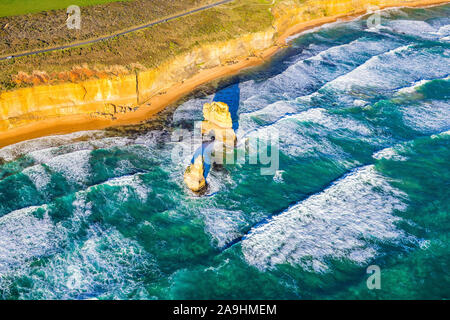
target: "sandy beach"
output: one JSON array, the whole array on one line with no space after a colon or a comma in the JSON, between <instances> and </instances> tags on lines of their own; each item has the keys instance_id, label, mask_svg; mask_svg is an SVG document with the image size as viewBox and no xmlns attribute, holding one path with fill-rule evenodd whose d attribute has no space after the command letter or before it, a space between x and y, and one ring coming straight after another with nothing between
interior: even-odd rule
<instances>
[{"instance_id":1,"label":"sandy beach","mask_svg":"<svg viewBox=\"0 0 450 320\"><path fill-rule=\"evenodd\" d=\"M110 120L98 118L93 118L88 115L76 115L44 120L28 125L10 130L0 134L0 147L2 147L27 140L50 135L63 134L86 130L103 129L108 127L135 124L145 121L159 112L169 105L174 103L200 86L211 81L236 74L241 70L263 64L268 59L285 47L287 39L292 36L313 28L326 24L341 21L346 21L354 19L366 14L366 10L362 10L351 15L340 15L327 17L306 22L300 23L290 28L279 37L275 45L259 53L254 57L243 58L231 65L224 65L210 69L203 70L191 78L175 85L168 89L165 93L155 96L149 100L135 112L120 115L117 120ZM448 1L439 1L428 0L424 1L415 1L408 4L407 7L423 7L448 3ZM393 8L399 6L384 6L379 9Z\"/></svg>"}]
</instances>

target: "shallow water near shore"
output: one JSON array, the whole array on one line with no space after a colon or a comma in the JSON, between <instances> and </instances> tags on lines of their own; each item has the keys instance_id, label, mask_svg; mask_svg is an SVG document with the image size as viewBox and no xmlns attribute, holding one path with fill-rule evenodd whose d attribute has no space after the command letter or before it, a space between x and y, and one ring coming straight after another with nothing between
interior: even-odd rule
<instances>
[{"instance_id":1,"label":"shallow water near shore","mask_svg":"<svg viewBox=\"0 0 450 320\"><path fill-rule=\"evenodd\" d=\"M450 298L449 200L450 162L450 5L424 9L392 9L383 11L381 29L368 30L364 19L330 25L298 36L290 47L263 66L242 73L221 83L214 92L200 90L158 119L145 125L43 138L24 142L1 149L0 179L0 298L7 299L206 299L230 298L253 299L389 299ZM195 121L202 121L202 103L228 99L233 106L234 127L239 140L279 133L280 164L276 175L261 175L261 165L228 164L210 169L206 193L200 196L188 191L183 183L183 172L191 159L192 152L173 162L174 150L190 147L187 140L173 139L173 133L182 127L192 133ZM368 265L381 266L381 290L367 290Z\"/></svg>"}]
</instances>

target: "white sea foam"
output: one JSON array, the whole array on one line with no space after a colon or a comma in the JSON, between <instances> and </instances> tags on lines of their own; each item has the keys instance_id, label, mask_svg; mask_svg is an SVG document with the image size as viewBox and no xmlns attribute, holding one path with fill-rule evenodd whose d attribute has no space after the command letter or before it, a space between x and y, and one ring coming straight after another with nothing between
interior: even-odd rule
<instances>
[{"instance_id":1,"label":"white sea foam","mask_svg":"<svg viewBox=\"0 0 450 320\"><path fill-rule=\"evenodd\" d=\"M149 148L151 148L155 146L158 142L158 141L162 141L164 138L164 131L153 130L137 137L134 142L137 145L143 145Z\"/></svg>"},{"instance_id":2,"label":"white sea foam","mask_svg":"<svg viewBox=\"0 0 450 320\"><path fill-rule=\"evenodd\" d=\"M28 299L38 298L55 299L74 299L97 298L106 292L110 298L126 298L129 293L143 292L142 298L148 298L145 289L141 287L143 281L142 274L152 274L156 277L159 272L153 258L135 241L125 238L115 229L103 230L93 225L88 231L87 239L76 243L69 251L60 252L53 256L42 268L40 273L31 275L33 286L32 290L22 292L21 298Z\"/></svg>"},{"instance_id":3,"label":"white sea foam","mask_svg":"<svg viewBox=\"0 0 450 320\"><path fill-rule=\"evenodd\" d=\"M426 133L440 131L444 130L450 127L450 106L447 101L433 100L429 100L418 103L410 103L400 104L399 110L402 114L406 125L422 132ZM421 95L417 91L418 88L432 81L438 80L439 79L432 79L428 80L421 80L414 83L410 86L399 89L394 97L404 99L407 101L405 102L413 101L417 99L421 99ZM439 80L450 81L450 77L445 77Z\"/></svg>"},{"instance_id":4,"label":"white sea foam","mask_svg":"<svg viewBox=\"0 0 450 320\"><path fill-rule=\"evenodd\" d=\"M443 25L445 26L441 26L437 32L438 35L446 37L444 36L450 36L450 25Z\"/></svg>"},{"instance_id":5,"label":"white sea foam","mask_svg":"<svg viewBox=\"0 0 450 320\"><path fill-rule=\"evenodd\" d=\"M372 155L373 158L379 160L384 159L389 160L402 161L406 161L408 158L405 157L399 154L398 155L397 149L401 147L401 145L397 145L399 146L386 148L379 151Z\"/></svg>"},{"instance_id":6,"label":"white sea foam","mask_svg":"<svg viewBox=\"0 0 450 320\"><path fill-rule=\"evenodd\" d=\"M49 160L53 158L55 156L54 151L57 149L53 147L49 148L46 148L33 151L27 154L31 157L38 163L44 163Z\"/></svg>"},{"instance_id":7,"label":"white sea foam","mask_svg":"<svg viewBox=\"0 0 450 320\"><path fill-rule=\"evenodd\" d=\"M132 139L120 137L109 137L103 138L104 132L102 131L87 131L85 132L79 132L65 135L45 137L22 142L12 145L0 149L0 159L7 161L11 161L24 155L27 155L31 157L38 163L45 163L58 156L84 150L92 150L101 148L119 147L134 143Z\"/></svg>"},{"instance_id":8,"label":"white sea foam","mask_svg":"<svg viewBox=\"0 0 450 320\"><path fill-rule=\"evenodd\" d=\"M318 92L297 98L299 93L305 92L322 81L337 81L353 71L355 66L360 60L363 65L365 60L385 54L391 50L394 54L398 49L398 43L389 40L382 43L378 41L371 41L358 39L347 44L332 47L320 52L313 56L296 62L283 72L260 84L251 81L241 84L241 91L254 92L246 98L242 98L240 117L240 126L247 131L246 127L257 127L258 123L254 123L254 119L270 122L277 121L287 114L298 112L303 109L302 104L308 104L313 95L320 96ZM285 92L283 97L275 97L272 92ZM329 63L335 64L336 68L330 68ZM286 94L289 99L296 99L296 101L290 101L286 99ZM251 89L244 89L251 86ZM292 91L292 95L288 93Z\"/></svg>"},{"instance_id":9,"label":"white sea foam","mask_svg":"<svg viewBox=\"0 0 450 320\"><path fill-rule=\"evenodd\" d=\"M131 161L127 159L122 159L117 162L113 171L114 172L114 176L123 176L130 172L130 170L134 170L135 168Z\"/></svg>"},{"instance_id":10,"label":"white sea foam","mask_svg":"<svg viewBox=\"0 0 450 320\"><path fill-rule=\"evenodd\" d=\"M357 107L363 107L369 104L370 103L364 100L357 99L353 101L353 105Z\"/></svg>"},{"instance_id":11,"label":"white sea foam","mask_svg":"<svg viewBox=\"0 0 450 320\"><path fill-rule=\"evenodd\" d=\"M441 78L447 75L450 71L450 55L441 54L439 55L432 55L425 50L427 49L412 48L410 44L392 50L384 54L373 57L363 64L352 71L326 84L323 88L328 91L362 94L367 94L371 89L384 90L390 90L405 87L422 79L432 79Z\"/></svg>"},{"instance_id":12,"label":"white sea foam","mask_svg":"<svg viewBox=\"0 0 450 320\"><path fill-rule=\"evenodd\" d=\"M150 190L149 187L145 186L137 173L136 175L132 175L124 176L117 178L111 179L104 183L104 185L123 187L121 191L118 196L121 197L122 201L126 201L130 196L128 187L132 189L140 200L143 202L147 201L148 194Z\"/></svg>"},{"instance_id":13,"label":"white sea foam","mask_svg":"<svg viewBox=\"0 0 450 320\"><path fill-rule=\"evenodd\" d=\"M212 101L213 97L214 96L210 95L202 98L191 99L187 101L178 107L175 111L173 115L173 124L177 125L183 122L187 122L202 121L203 119L203 114L202 112L204 104Z\"/></svg>"},{"instance_id":14,"label":"white sea foam","mask_svg":"<svg viewBox=\"0 0 450 320\"><path fill-rule=\"evenodd\" d=\"M86 196L88 191L79 191L76 196L73 215L63 223L53 224L47 213L47 206L25 208L10 213L0 218L0 284L0 289L3 293L8 292L11 280L9 276L13 274L17 277L25 275L31 276L33 287L29 290L20 291L21 298L28 299L42 298L49 299L61 299L89 297L99 295L106 291L118 298L125 298L127 293L143 292L141 298L148 298L145 289L140 286L140 276L145 273L157 275L158 270L152 257L135 242L125 238L115 229L103 230L92 224L88 231L87 240L76 241L65 249L60 245L73 240L73 234L78 232L83 222L91 214L92 204L88 202ZM49 259L45 265L31 265L32 260L45 256ZM124 181L120 182L116 180L110 183L114 185L126 185ZM43 210L43 215L35 216L35 212L39 209Z\"/></svg>"},{"instance_id":15,"label":"white sea foam","mask_svg":"<svg viewBox=\"0 0 450 320\"><path fill-rule=\"evenodd\" d=\"M326 109L320 108L312 108L305 111L301 112L297 114L289 115L280 119L283 123L291 119L296 120L300 122L310 122L315 123L322 126L328 130L337 130L344 129L363 136L370 135L372 134L372 130L365 125L359 122L349 118L344 118L341 116L335 116L328 113ZM241 131L238 132L242 135ZM272 124L274 125L278 123Z\"/></svg>"},{"instance_id":16,"label":"white sea foam","mask_svg":"<svg viewBox=\"0 0 450 320\"><path fill-rule=\"evenodd\" d=\"M412 85L399 89L397 92L397 94L411 94L415 92L416 92L417 88L431 81L432 80L420 80L416 82L415 81Z\"/></svg>"},{"instance_id":17,"label":"white sea foam","mask_svg":"<svg viewBox=\"0 0 450 320\"><path fill-rule=\"evenodd\" d=\"M58 223L57 227L60 234L64 235L63 239L67 239L71 237L71 235L75 234L80 231L82 225L86 220L92 213L92 203L87 201L87 191L80 191L75 194L75 199L72 204L74 209L72 215L68 220L63 223Z\"/></svg>"},{"instance_id":18,"label":"white sea foam","mask_svg":"<svg viewBox=\"0 0 450 320\"><path fill-rule=\"evenodd\" d=\"M346 91L350 90L354 85L367 86L371 87L374 86L384 86L388 83L390 79L386 77L385 73L380 71L375 70L383 65L383 61L388 61L395 57L396 54L400 54L407 51L410 47L410 45L405 45L407 46L398 47L391 50L380 55L373 56L363 64L359 66L350 72L343 75L330 82L324 86L325 88L332 87L339 90ZM386 57L389 59L382 59Z\"/></svg>"},{"instance_id":19,"label":"white sea foam","mask_svg":"<svg viewBox=\"0 0 450 320\"><path fill-rule=\"evenodd\" d=\"M217 193L218 192L227 188L233 188L233 181L231 176L227 171L215 170L211 168L207 178L207 182L208 184L206 196L212 195Z\"/></svg>"},{"instance_id":20,"label":"white sea foam","mask_svg":"<svg viewBox=\"0 0 450 320\"><path fill-rule=\"evenodd\" d=\"M90 174L90 165L89 163L91 150L83 150L61 155L45 161L45 162L52 170L61 174L68 180L75 183L80 184L84 184L88 181Z\"/></svg>"},{"instance_id":21,"label":"white sea foam","mask_svg":"<svg viewBox=\"0 0 450 320\"><path fill-rule=\"evenodd\" d=\"M366 166L355 171L341 179L319 194L310 197L270 220L269 222L254 229L242 240L242 251L247 262L261 270L273 268L277 265L286 263L321 272L327 270L327 259L331 258L340 259L346 258L358 264L365 263L377 255L377 247L373 242L382 241L398 243L405 239L406 234L394 225L400 219L393 215L393 211L406 209L404 202L406 195L395 189L387 182L385 178L375 171L374 166Z\"/></svg>"},{"instance_id":22,"label":"white sea foam","mask_svg":"<svg viewBox=\"0 0 450 320\"><path fill-rule=\"evenodd\" d=\"M81 224L91 213L92 204L86 201L86 191L81 191L76 194L76 199L73 203L74 209L73 214L66 222L62 223L54 224L48 214L48 205L23 208L9 213L0 218L0 273L18 272L22 272L29 267L29 263L34 259L44 256L50 256L61 249L61 243L71 237L71 235L79 231ZM0 279L0 288L3 285ZM38 209L42 211L37 214Z\"/></svg>"},{"instance_id":23,"label":"white sea foam","mask_svg":"<svg viewBox=\"0 0 450 320\"><path fill-rule=\"evenodd\" d=\"M55 250L58 246L59 238L55 233L55 227L46 213L46 205L39 207L30 207L21 209L0 217L0 274L5 274L13 268L19 267L33 258L47 255ZM38 218L32 214L39 209L43 210L44 214L42 218Z\"/></svg>"},{"instance_id":24,"label":"white sea foam","mask_svg":"<svg viewBox=\"0 0 450 320\"><path fill-rule=\"evenodd\" d=\"M351 22L344 22L339 20L334 22L324 24L316 27L311 28L296 34L292 36L286 38L286 42L288 43L306 34L315 33L321 30L328 29L335 27L344 23L346 23L348 27L349 26L351 25Z\"/></svg>"},{"instance_id":25,"label":"white sea foam","mask_svg":"<svg viewBox=\"0 0 450 320\"><path fill-rule=\"evenodd\" d=\"M271 141L275 137L279 136L279 149L286 154L296 157L321 153L336 156L343 156L344 154L343 150L338 146L332 143L325 137L319 136L311 137L305 132L300 132L300 123L294 118L288 118L271 125L253 131L244 137L251 139L257 139Z\"/></svg>"},{"instance_id":26,"label":"white sea foam","mask_svg":"<svg viewBox=\"0 0 450 320\"><path fill-rule=\"evenodd\" d=\"M415 82L403 88L398 89L395 95L397 96L399 95L401 96L407 94L405 95L409 95L416 92L418 88L428 83L433 81L438 80L450 81L450 76L445 77L440 79L422 79Z\"/></svg>"},{"instance_id":27,"label":"white sea foam","mask_svg":"<svg viewBox=\"0 0 450 320\"><path fill-rule=\"evenodd\" d=\"M327 113L326 109L320 108L314 108L303 112L297 115L293 115L292 118L296 119L303 122L311 122L316 123L328 129L333 130L337 130L344 129L350 131L354 134L356 134L364 136L372 134L372 130L365 125L359 122L349 118L340 117L331 115Z\"/></svg>"},{"instance_id":28,"label":"white sea foam","mask_svg":"<svg viewBox=\"0 0 450 320\"><path fill-rule=\"evenodd\" d=\"M415 129L425 133L442 131L450 128L450 104L446 101L439 101L434 101L423 102L419 105L402 106L399 110L402 112L405 124Z\"/></svg>"},{"instance_id":29,"label":"white sea foam","mask_svg":"<svg viewBox=\"0 0 450 320\"><path fill-rule=\"evenodd\" d=\"M392 18L394 15L394 18L403 17L408 18L408 12L407 14L404 10L403 11L404 7L394 7L390 8L387 8L383 10L381 10L381 16L387 18Z\"/></svg>"},{"instance_id":30,"label":"white sea foam","mask_svg":"<svg viewBox=\"0 0 450 320\"><path fill-rule=\"evenodd\" d=\"M65 135L49 136L25 141L14 144L0 149L0 157L6 161L11 161L21 156L35 151L49 148L53 148L56 146L61 146L72 143L77 140L83 139L84 140L95 139L96 137L100 137L104 135L104 131L83 131Z\"/></svg>"},{"instance_id":31,"label":"white sea foam","mask_svg":"<svg viewBox=\"0 0 450 320\"><path fill-rule=\"evenodd\" d=\"M273 178L273 181L277 183L283 183L284 181L283 177L283 173L286 171L282 170L277 170Z\"/></svg>"},{"instance_id":32,"label":"white sea foam","mask_svg":"<svg viewBox=\"0 0 450 320\"><path fill-rule=\"evenodd\" d=\"M233 240L239 238L242 234L241 228L247 224L246 220L242 212L238 211L231 211L220 209L209 209L201 211L205 224L205 231L211 235L214 240L216 246L220 248L231 242Z\"/></svg>"},{"instance_id":33,"label":"white sea foam","mask_svg":"<svg viewBox=\"0 0 450 320\"><path fill-rule=\"evenodd\" d=\"M445 137L450 136L450 130L443 132L436 135L432 135L431 137L432 139L439 138L443 138L441 137L447 138Z\"/></svg>"},{"instance_id":34,"label":"white sea foam","mask_svg":"<svg viewBox=\"0 0 450 320\"><path fill-rule=\"evenodd\" d=\"M280 119L287 114L292 114L298 112L298 106L293 105L290 101L278 101L277 102L270 104L263 108L253 112L249 113L241 114L239 120L240 127L246 129L246 127L253 127L253 128L261 126L253 121L254 118L265 121L266 123L275 122Z\"/></svg>"},{"instance_id":35,"label":"white sea foam","mask_svg":"<svg viewBox=\"0 0 450 320\"><path fill-rule=\"evenodd\" d=\"M43 191L50 182L51 180L51 176L45 169L42 165L36 165L31 167L30 167L23 170L23 173L28 176L35 186L38 191Z\"/></svg>"},{"instance_id":36,"label":"white sea foam","mask_svg":"<svg viewBox=\"0 0 450 320\"><path fill-rule=\"evenodd\" d=\"M330 81L351 71L358 63L362 63L372 56L380 55L390 49L396 48L399 44L395 41L387 40L382 43L365 39L359 39L352 42L328 48L315 54L314 56L305 58L303 57L296 61L281 73L261 83L258 83L252 80L240 84L241 92L241 104L239 109L241 117L243 113L250 113L260 109L268 107L265 112L270 111L270 105L274 103L273 107L278 107L277 102L284 100L295 99L301 94L307 94L310 90L315 88L318 84ZM284 94L273 94L280 91ZM330 68L331 63L334 67Z\"/></svg>"},{"instance_id":37,"label":"white sea foam","mask_svg":"<svg viewBox=\"0 0 450 320\"><path fill-rule=\"evenodd\" d=\"M439 39L436 35L437 30L429 24L424 21L408 20L391 20L387 22L387 25L393 32L410 35L418 37L425 39Z\"/></svg>"},{"instance_id":38,"label":"white sea foam","mask_svg":"<svg viewBox=\"0 0 450 320\"><path fill-rule=\"evenodd\" d=\"M45 163L57 156L60 156L65 154L74 153L78 151L88 150L92 150L101 148L122 147L132 143L133 140L126 138L116 137L111 138L95 139L89 141L85 141L77 142L65 145L58 146L47 148L40 149L30 152L29 155L36 161L40 163Z\"/></svg>"},{"instance_id":39,"label":"white sea foam","mask_svg":"<svg viewBox=\"0 0 450 320\"><path fill-rule=\"evenodd\" d=\"M284 72L263 83L261 89L265 92L270 92L274 90L277 92L288 92L293 91L293 97L298 97L298 93L309 86L313 86L318 80L325 81L329 81L343 74L347 73L356 66L358 62L363 63L368 57L380 55L390 49L394 48L397 44L394 42L387 41L382 44L378 41L371 41L358 39L346 44L331 47L324 51L319 52L317 55L297 62L291 66ZM330 64L334 64L335 68L330 68Z\"/></svg>"},{"instance_id":40,"label":"white sea foam","mask_svg":"<svg viewBox=\"0 0 450 320\"><path fill-rule=\"evenodd\" d=\"M376 143L381 137L374 137L371 129L358 121L340 116L330 115L324 108L313 108L297 114L285 116L273 124L264 127L260 127L249 132L245 132L245 126L241 127L237 130L237 134L240 139L244 138L253 138L266 139L270 140L274 136L279 135L280 141L280 149L290 155L295 156L320 152L335 156L344 154L341 148L330 141L326 136L331 132L337 135L352 136L358 136L361 140L368 139ZM302 124L314 123L319 126L313 126L303 127Z\"/></svg>"}]
</instances>

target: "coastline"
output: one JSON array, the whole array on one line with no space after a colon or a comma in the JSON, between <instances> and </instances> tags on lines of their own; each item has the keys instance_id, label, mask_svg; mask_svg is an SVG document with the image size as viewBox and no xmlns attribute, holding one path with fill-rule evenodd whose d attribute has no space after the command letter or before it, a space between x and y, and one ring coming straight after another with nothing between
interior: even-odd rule
<instances>
[{"instance_id":1,"label":"coastline","mask_svg":"<svg viewBox=\"0 0 450 320\"><path fill-rule=\"evenodd\" d=\"M46 136L72 133L77 131L96 130L139 123L147 120L168 106L174 103L200 86L217 79L234 75L242 70L260 65L279 52L287 45L288 38L311 29L330 23L353 20L366 14L367 10L361 10L348 14L334 15L299 23L289 28L280 35L272 46L259 52L253 57L246 57L236 60L236 64L222 65L201 71L185 81L174 84L164 92L149 99L135 112L123 114L115 120L100 118L94 118L87 114L70 115L40 121L19 127L0 133L0 148L23 141ZM421 0L423 1L414 1L400 7L424 7L440 5L450 2L446 1ZM390 5L379 6L380 9L394 8L400 5Z\"/></svg>"}]
</instances>

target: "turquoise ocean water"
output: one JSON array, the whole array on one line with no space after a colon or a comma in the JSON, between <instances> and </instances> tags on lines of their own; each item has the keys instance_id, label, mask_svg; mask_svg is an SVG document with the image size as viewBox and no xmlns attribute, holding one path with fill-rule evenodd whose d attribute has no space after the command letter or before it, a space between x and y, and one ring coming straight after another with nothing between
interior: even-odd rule
<instances>
[{"instance_id":1,"label":"turquoise ocean water","mask_svg":"<svg viewBox=\"0 0 450 320\"><path fill-rule=\"evenodd\" d=\"M0 149L0 299L214 299L218 298L267 299L383 299L450 298L450 13L450 5L424 9L394 9L383 11L381 29L367 30L365 19L328 25L301 35L292 41L292 46L261 67L198 91L148 124L103 131L84 132L24 142ZM241 140L279 133L279 169L275 176L260 174L261 165L241 164L213 166L208 177L209 186L204 195L195 195L184 187L183 173L193 154L173 162L173 151L189 146L188 142L173 139L173 133L180 127L193 132L194 121L202 120L202 105L214 99L231 101L237 134ZM381 270L381 290L367 290L368 265L378 265Z\"/></svg>"}]
</instances>

